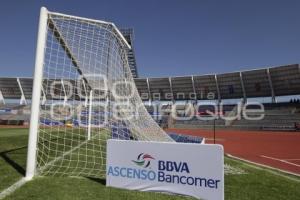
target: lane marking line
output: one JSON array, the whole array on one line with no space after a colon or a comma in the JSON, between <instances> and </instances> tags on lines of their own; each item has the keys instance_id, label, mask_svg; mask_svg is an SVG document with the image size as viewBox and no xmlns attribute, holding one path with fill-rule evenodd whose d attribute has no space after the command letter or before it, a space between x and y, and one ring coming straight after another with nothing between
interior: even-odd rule
<instances>
[{"instance_id":1,"label":"lane marking line","mask_svg":"<svg viewBox=\"0 0 300 200\"><path fill-rule=\"evenodd\" d=\"M276 158L263 155L261 155L261 157L269 159L278 161L284 163L298 167L300 167L300 165L298 164L294 164L296 163L289 162L286 160Z\"/></svg>"},{"instance_id":2,"label":"lane marking line","mask_svg":"<svg viewBox=\"0 0 300 200\"><path fill-rule=\"evenodd\" d=\"M292 161L296 161L300 160L300 159L284 159L282 160L287 160L290 161L288 160Z\"/></svg>"},{"instance_id":3,"label":"lane marking line","mask_svg":"<svg viewBox=\"0 0 300 200\"><path fill-rule=\"evenodd\" d=\"M235 156L234 156L230 154L224 154L230 158L235 159L241 161L243 161L245 165L246 165L255 169L264 170L272 174L286 178L290 180L297 181L295 182L300 182L300 175L300 174L295 173L288 171L280 169L266 165L262 164L252 161ZM299 178L294 178L287 175L293 175L291 176L299 177Z\"/></svg>"}]
</instances>

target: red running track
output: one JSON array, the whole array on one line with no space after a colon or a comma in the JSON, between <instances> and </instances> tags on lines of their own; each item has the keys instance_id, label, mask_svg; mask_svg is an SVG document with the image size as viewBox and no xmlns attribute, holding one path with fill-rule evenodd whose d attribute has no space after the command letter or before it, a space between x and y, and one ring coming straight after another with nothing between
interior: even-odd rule
<instances>
[{"instance_id":1,"label":"red running track","mask_svg":"<svg viewBox=\"0 0 300 200\"><path fill-rule=\"evenodd\" d=\"M300 133L294 132L280 132L258 131L247 131L225 130L216 130L216 143L224 146L225 153L254 162L266 165L283 170L298 174L300 175ZM199 136L206 138L206 143L213 143L213 131L209 130L181 129L168 129L167 132L173 132L190 135Z\"/></svg>"}]
</instances>

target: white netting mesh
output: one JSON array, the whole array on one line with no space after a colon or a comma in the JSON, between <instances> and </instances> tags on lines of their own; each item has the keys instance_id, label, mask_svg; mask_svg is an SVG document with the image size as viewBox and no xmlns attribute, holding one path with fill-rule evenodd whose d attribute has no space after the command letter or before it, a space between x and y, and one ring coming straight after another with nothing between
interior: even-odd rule
<instances>
[{"instance_id":1,"label":"white netting mesh","mask_svg":"<svg viewBox=\"0 0 300 200\"><path fill-rule=\"evenodd\" d=\"M160 141L173 141L170 137L160 128L147 112L140 98L134 83L127 60L127 51L129 47L113 24L63 15L55 13L48 14L47 39L45 46L45 56L43 72L43 89L41 99L37 158L38 162L38 172L44 175L58 175L103 177L105 173L106 149L106 140L110 138L133 140Z\"/></svg>"}]
</instances>

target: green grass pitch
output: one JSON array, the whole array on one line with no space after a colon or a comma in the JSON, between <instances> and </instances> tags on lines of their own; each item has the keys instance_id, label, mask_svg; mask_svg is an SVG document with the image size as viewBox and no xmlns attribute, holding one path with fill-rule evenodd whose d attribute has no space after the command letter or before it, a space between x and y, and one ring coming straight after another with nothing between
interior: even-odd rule
<instances>
[{"instance_id":1,"label":"green grass pitch","mask_svg":"<svg viewBox=\"0 0 300 200\"><path fill-rule=\"evenodd\" d=\"M41 199L61 199L65 200L90 199L90 200L103 199L115 200L119 199L138 200L142 199L145 200L192 199L179 196L166 195L154 193L132 191L110 188L106 187L103 179L67 177L40 176L27 183L5 199L7 200L30 199L32 200ZM236 200L273 200L277 199L290 200L300 199L300 179L296 177L287 178L276 174L271 171L257 168L245 163L227 158L225 158L225 162L231 166L239 168L246 172L245 174L230 174L225 176L225 199ZM27 147L28 129L3 129L0 129L0 192L14 183L24 176L25 172Z\"/></svg>"}]
</instances>

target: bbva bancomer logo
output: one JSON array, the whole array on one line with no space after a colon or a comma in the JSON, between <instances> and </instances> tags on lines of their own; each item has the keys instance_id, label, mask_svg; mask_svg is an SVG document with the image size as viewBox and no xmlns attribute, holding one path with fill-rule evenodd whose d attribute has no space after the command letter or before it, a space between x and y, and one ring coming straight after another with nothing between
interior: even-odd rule
<instances>
[{"instance_id":1,"label":"bbva bancomer logo","mask_svg":"<svg viewBox=\"0 0 300 200\"><path fill-rule=\"evenodd\" d=\"M135 160L131 160L132 166L108 166L107 175L117 177L131 179L135 179L145 181L154 181L162 183L173 184L177 184L198 187L203 187L211 189L218 189L220 185L221 180L212 178L205 177L201 177L193 176L188 162L180 161L159 160L155 159L152 155L145 153L139 153Z\"/></svg>"}]
</instances>

